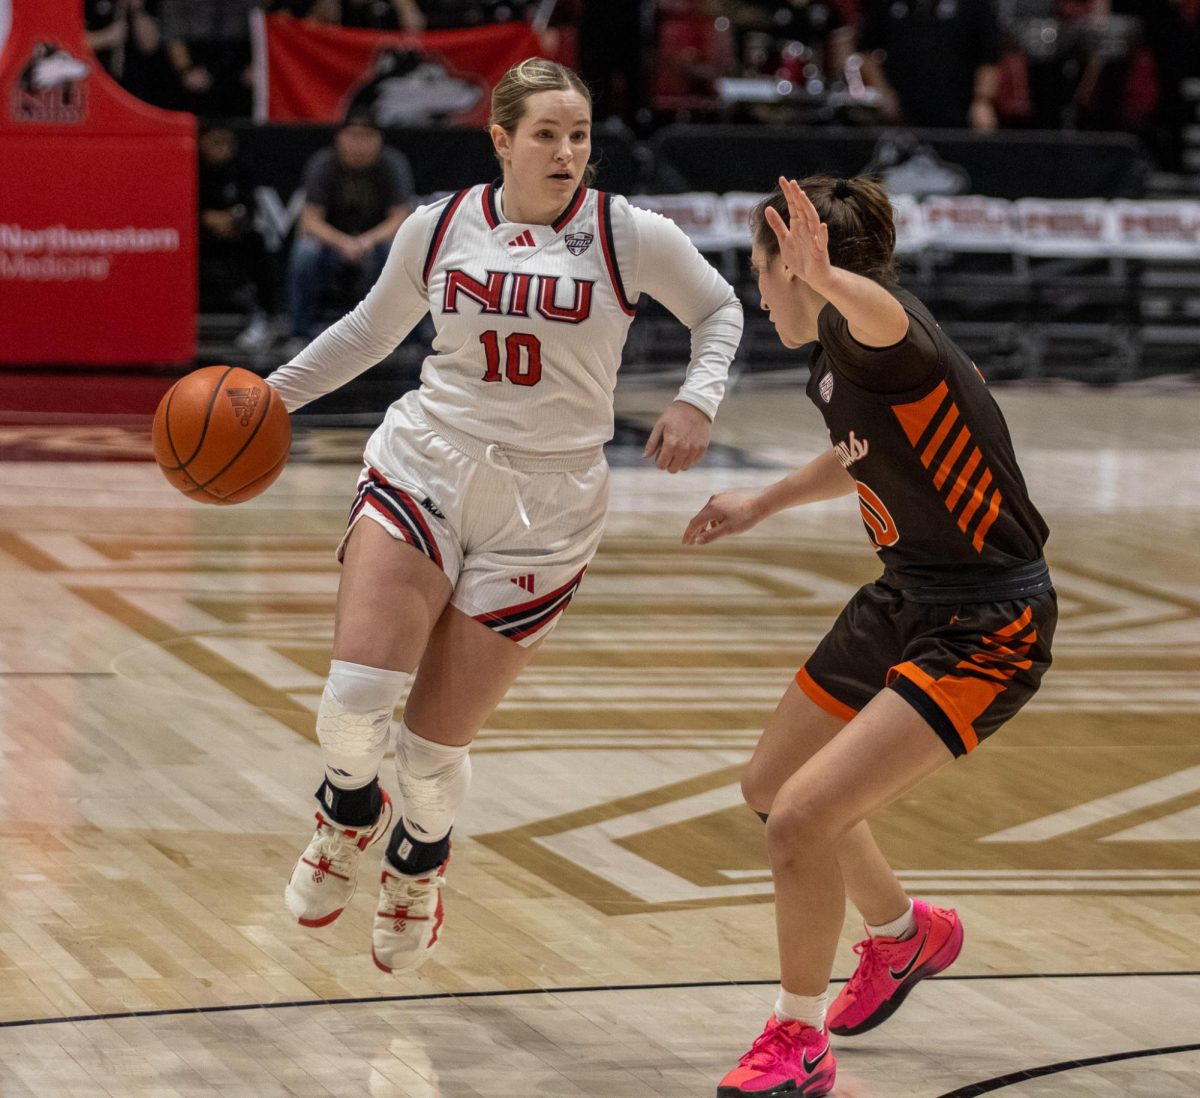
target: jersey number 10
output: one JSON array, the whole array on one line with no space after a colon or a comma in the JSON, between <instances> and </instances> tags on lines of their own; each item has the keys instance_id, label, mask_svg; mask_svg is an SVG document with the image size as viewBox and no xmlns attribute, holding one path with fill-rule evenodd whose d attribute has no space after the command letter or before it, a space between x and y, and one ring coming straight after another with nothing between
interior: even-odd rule
<instances>
[{"instance_id":1,"label":"jersey number 10","mask_svg":"<svg viewBox=\"0 0 1200 1098\"><path fill-rule=\"evenodd\" d=\"M536 336L524 333L512 333L504 339L504 370L501 374L501 353L499 333L493 329L480 334L479 339L485 350L486 362L486 371L481 380L487 382L501 382L505 376L513 384L528 386L536 385L541 379L541 344Z\"/></svg>"}]
</instances>

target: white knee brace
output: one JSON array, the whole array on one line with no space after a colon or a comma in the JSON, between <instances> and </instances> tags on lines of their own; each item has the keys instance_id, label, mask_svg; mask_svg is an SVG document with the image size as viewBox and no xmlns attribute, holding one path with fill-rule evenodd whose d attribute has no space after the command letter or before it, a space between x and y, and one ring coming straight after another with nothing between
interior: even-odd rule
<instances>
[{"instance_id":1,"label":"white knee brace","mask_svg":"<svg viewBox=\"0 0 1200 1098\"><path fill-rule=\"evenodd\" d=\"M362 789L376 778L387 746L392 715L410 673L377 668L333 659L317 715L316 730L322 750L327 777L332 785L347 790Z\"/></svg>"},{"instance_id":2,"label":"white knee brace","mask_svg":"<svg viewBox=\"0 0 1200 1098\"><path fill-rule=\"evenodd\" d=\"M453 825L456 813L466 796L470 781L471 769L468 746L457 747L439 744L416 735L401 721L397 740L396 763L399 789L403 800L402 819L409 835L423 842L435 842L445 837Z\"/></svg>"}]
</instances>

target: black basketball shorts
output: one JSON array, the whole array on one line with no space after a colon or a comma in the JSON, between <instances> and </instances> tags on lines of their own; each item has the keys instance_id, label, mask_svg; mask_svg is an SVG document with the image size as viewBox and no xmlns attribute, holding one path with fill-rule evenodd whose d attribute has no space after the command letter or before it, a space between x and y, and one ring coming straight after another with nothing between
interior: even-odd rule
<instances>
[{"instance_id":1,"label":"black basketball shorts","mask_svg":"<svg viewBox=\"0 0 1200 1098\"><path fill-rule=\"evenodd\" d=\"M849 721L882 689L891 688L917 709L956 757L970 752L1015 714L1036 692L1051 661L1051 645L1057 619L1057 603L1053 588L1036 595L1006 601L935 604L914 601L881 580L860 588L796 676L797 685L822 709Z\"/></svg>"}]
</instances>

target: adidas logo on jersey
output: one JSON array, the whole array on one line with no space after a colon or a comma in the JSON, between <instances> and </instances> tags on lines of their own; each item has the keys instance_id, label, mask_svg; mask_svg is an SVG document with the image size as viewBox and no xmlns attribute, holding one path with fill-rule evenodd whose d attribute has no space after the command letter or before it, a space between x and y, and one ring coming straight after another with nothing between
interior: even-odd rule
<instances>
[{"instance_id":1,"label":"adidas logo on jersey","mask_svg":"<svg viewBox=\"0 0 1200 1098\"><path fill-rule=\"evenodd\" d=\"M509 581L531 594L535 593L534 581L535 579L534 574L529 574L518 577L511 577Z\"/></svg>"},{"instance_id":2,"label":"adidas logo on jersey","mask_svg":"<svg viewBox=\"0 0 1200 1098\"><path fill-rule=\"evenodd\" d=\"M536 243L530 230L526 230L508 242L508 247L535 247Z\"/></svg>"}]
</instances>

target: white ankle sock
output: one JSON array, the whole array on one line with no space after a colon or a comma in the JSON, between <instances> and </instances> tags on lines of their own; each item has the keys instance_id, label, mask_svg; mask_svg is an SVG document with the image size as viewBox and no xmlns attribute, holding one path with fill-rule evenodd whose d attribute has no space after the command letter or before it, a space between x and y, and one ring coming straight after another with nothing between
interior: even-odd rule
<instances>
[{"instance_id":1,"label":"white ankle sock","mask_svg":"<svg viewBox=\"0 0 1200 1098\"><path fill-rule=\"evenodd\" d=\"M866 924L866 929L872 938L881 937L886 937L904 940L913 936L917 928L913 910L913 904L910 899L907 909L904 914L889 922L878 926Z\"/></svg>"},{"instance_id":2,"label":"white ankle sock","mask_svg":"<svg viewBox=\"0 0 1200 1098\"><path fill-rule=\"evenodd\" d=\"M819 1031L824 1030L828 996L828 991L816 996L802 996L789 993L781 986L774 1009L775 1017L782 1021L795 1020L811 1026Z\"/></svg>"}]
</instances>

